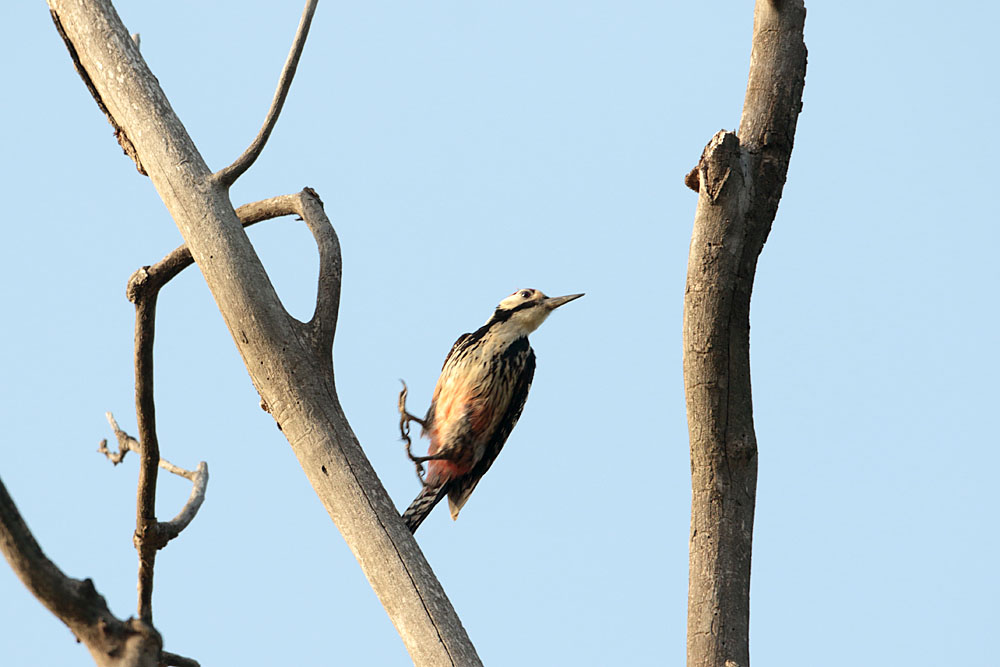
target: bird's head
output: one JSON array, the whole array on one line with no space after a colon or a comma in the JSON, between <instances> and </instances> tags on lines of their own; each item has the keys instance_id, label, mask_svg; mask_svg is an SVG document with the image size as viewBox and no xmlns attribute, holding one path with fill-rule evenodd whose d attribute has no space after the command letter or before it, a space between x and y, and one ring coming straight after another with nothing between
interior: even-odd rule
<instances>
[{"instance_id":1,"label":"bird's head","mask_svg":"<svg viewBox=\"0 0 1000 667\"><path fill-rule=\"evenodd\" d=\"M526 335L537 329L553 310L584 295L583 293L557 297L548 297L537 289L520 289L501 301L490 320L504 323L504 327L520 335Z\"/></svg>"}]
</instances>

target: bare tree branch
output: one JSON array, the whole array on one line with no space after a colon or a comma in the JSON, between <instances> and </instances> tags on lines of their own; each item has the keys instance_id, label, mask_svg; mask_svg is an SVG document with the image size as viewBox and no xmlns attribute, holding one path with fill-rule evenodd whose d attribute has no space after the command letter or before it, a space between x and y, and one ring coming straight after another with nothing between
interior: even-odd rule
<instances>
[{"instance_id":1,"label":"bare tree branch","mask_svg":"<svg viewBox=\"0 0 1000 667\"><path fill-rule=\"evenodd\" d=\"M295 452L312 486L353 552L400 634L416 665L479 665L474 648L437 579L371 467L345 417L337 396L329 351L321 352L333 337L340 286L340 258L330 230L325 230L327 251L320 242L321 269L318 313L306 327L287 314L232 208L225 179L214 178L108 0L48 0L63 29L111 116L127 133L204 276L258 392ZM305 213L321 206L317 199ZM330 225L325 216L315 224Z\"/></svg>"},{"instance_id":2,"label":"bare tree branch","mask_svg":"<svg viewBox=\"0 0 1000 667\"><path fill-rule=\"evenodd\" d=\"M161 459L160 465L170 472L188 478L192 483L192 489L188 499L185 504L175 517L169 521L160 524L160 529L167 541L172 539L187 527L194 518L204 501L209 476L206 462L200 461L195 471L189 471L178 468Z\"/></svg>"},{"instance_id":3,"label":"bare tree branch","mask_svg":"<svg viewBox=\"0 0 1000 667\"><path fill-rule=\"evenodd\" d=\"M321 201L317 193L310 188L305 188L295 199L296 210L309 228L317 244L319 255L319 271L316 302L313 316L307 326L318 357L324 360L331 359L333 343L338 317L342 271L342 257L338 238L332 225L326 215ZM330 372L332 377L332 366Z\"/></svg>"},{"instance_id":4,"label":"bare tree branch","mask_svg":"<svg viewBox=\"0 0 1000 667\"><path fill-rule=\"evenodd\" d=\"M138 612L140 618L152 625L152 592L156 552L167 543L159 533L155 512L156 485L160 458L155 422L154 380L153 375L153 349L157 292L151 291L135 301L136 312L134 357L136 414L140 447L140 464L137 499L137 523L134 539L139 558ZM127 290L131 294L135 294L135 290Z\"/></svg>"},{"instance_id":5,"label":"bare tree branch","mask_svg":"<svg viewBox=\"0 0 1000 667\"><path fill-rule=\"evenodd\" d=\"M317 243L320 260L320 266L315 310L312 318L305 326L317 347L317 351L325 356L331 353L339 306L339 283L342 272L342 264L339 242L335 231L324 211L322 202L314 189L308 187L297 193L279 196L243 205L235 210L244 228L263 221L289 215L296 215L305 222ZM188 245L182 245L169 253L155 265L143 267L135 273L130 281L128 294L130 301L136 301L141 293L157 291L183 270L194 263Z\"/></svg>"},{"instance_id":6,"label":"bare tree branch","mask_svg":"<svg viewBox=\"0 0 1000 667\"><path fill-rule=\"evenodd\" d=\"M757 444L753 424L749 356L750 299L757 260L772 225L785 181L804 87L806 52L803 37L805 10L802 0L756 0L750 72L739 135L723 131L716 134L706 148L697 167L685 179L685 184L700 192L689 255L683 327L684 373L692 462L692 495L687 650L688 667L749 667L749 600L752 535L757 477Z\"/></svg>"},{"instance_id":7,"label":"bare tree branch","mask_svg":"<svg viewBox=\"0 0 1000 667\"><path fill-rule=\"evenodd\" d=\"M276 123L291 85L309 30L318 0L308 0L303 12L293 43L285 64L271 105L262 127L253 142L234 163L216 173L214 177L220 184L227 187L233 184L256 161L263 149Z\"/></svg>"},{"instance_id":8,"label":"bare tree branch","mask_svg":"<svg viewBox=\"0 0 1000 667\"><path fill-rule=\"evenodd\" d=\"M99 667L121 667L130 666L157 667L163 642L154 627L139 619L119 620L110 612L104 599L96 590L91 579L79 580L68 577L45 555L22 518L4 484L0 480L0 549L15 573L33 595L57 617L66 624L78 639L85 644Z\"/></svg>"},{"instance_id":9,"label":"bare tree branch","mask_svg":"<svg viewBox=\"0 0 1000 667\"><path fill-rule=\"evenodd\" d=\"M139 616L152 624L152 592L156 552L182 531L194 517L203 502L208 479L207 463L201 462L194 473L177 468L159 456L155 422L155 403L153 393L153 345L155 330L155 308L159 292L165 284L194 261L186 246L181 246L154 266L140 268L130 279L126 294L136 307L135 358L137 420L142 446L122 431L108 412L108 417L119 443L118 462L128 449L139 452L141 459L138 496L137 527L134 540L139 556ZM158 466L189 478L193 483L191 496L176 518L168 522L157 522L155 515L155 492ZM274 210L275 205L293 197L268 200L272 207L260 201L246 209L247 217L245 225L286 213Z\"/></svg>"},{"instance_id":10,"label":"bare tree branch","mask_svg":"<svg viewBox=\"0 0 1000 667\"><path fill-rule=\"evenodd\" d=\"M289 215L298 215L306 224L313 236L319 252L319 272L316 302L313 317L305 325L307 334L312 340L318 354L325 359L331 354L339 307L339 286L342 274L342 261L338 237L324 210L322 202L317 192L307 187L300 192L251 203L240 207L235 211L245 227L264 220Z\"/></svg>"},{"instance_id":11,"label":"bare tree branch","mask_svg":"<svg viewBox=\"0 0 1000 667\"><path fill-rule=\"evenodd\" d=\"M203 460L194 471L181 468L161 457L158 466L171 473L185 478L192 482L192 490L188 500L175 518L167 522L160 522L158 528L165 540L169 541L178 535L194 518L204 501L209 476L207 465ZM115 465L121 462L128 451L141 452L141 445L138 441L120 428L112 415L109 411L106 416L117 439L119 452L112 452L108 449L106 440L101 441L98 451L103 454Z\"/></svg>"}]
</instances>

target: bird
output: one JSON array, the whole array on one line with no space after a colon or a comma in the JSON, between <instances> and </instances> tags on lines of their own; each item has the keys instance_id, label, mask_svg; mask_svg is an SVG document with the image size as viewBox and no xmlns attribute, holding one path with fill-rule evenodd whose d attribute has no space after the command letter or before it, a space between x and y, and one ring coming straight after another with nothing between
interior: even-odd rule
<instances>
[{"instance_id":1,"label":"bird","mask_svg":"<svg viewBox=\"0 0 1000 667\"><path fill-rule=\"evenodd\" d=\"M585 295L577 294L550 298L537 289L519 289L501 301L485 324L475 331L459 337L446 357L425 417L421 420L405 411L405 385L400 397L401 429L408 444L407 453L418 467L418 476L425 461L428 467L423 488L402 516L407 527L413 534L433 508L447 495L453 521L483 476L495 461L521 414L532 382L536 364L535 356L527 336L537 329L555 309ZM427 457L415 457L409 453L408 421L414 421L422 425L422 435L430 439Z\"/></svg>"}]
</instances>

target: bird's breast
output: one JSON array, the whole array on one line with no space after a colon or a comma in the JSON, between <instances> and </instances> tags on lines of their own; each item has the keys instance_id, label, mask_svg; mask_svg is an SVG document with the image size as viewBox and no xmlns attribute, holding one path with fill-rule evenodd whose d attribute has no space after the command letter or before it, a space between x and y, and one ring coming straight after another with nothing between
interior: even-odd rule
<instances>
[{"instance_id":1,"label":"bird's breast","mask_svg":"<svg viewBox=\"0 0 1000 667\"><path fill-rule=\"evenodd\" d=\"M429 482L434 478L453 478L467 473L481 459L502 415L510 401L514 379L518 373L518 359L504 354L509 346L485 345L454 351L445 364L434 391L428 436L432 439L428 454L448 454L448 459L430 462L429 467Z\"/></svg>"}]
</instances>

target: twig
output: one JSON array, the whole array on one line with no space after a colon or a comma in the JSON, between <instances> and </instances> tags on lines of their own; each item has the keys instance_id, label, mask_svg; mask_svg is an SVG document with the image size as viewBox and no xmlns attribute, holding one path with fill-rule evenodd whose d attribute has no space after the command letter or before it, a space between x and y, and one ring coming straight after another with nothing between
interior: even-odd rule
<instances>
[{"instance_id":1,"label":"twig","mask_svg":"<svg viewBox=\"0 0 1000 667\"><path fill-rule=\"evenodd\" d=\"M155 425L155 410L153 372L153 347L155 328L155 309L158 292L153 291L136 301L135 344L134 358L136 415L140 443L140 464L137 499L137 523L134 539L139 558L138 611L140 618L152 624L152 600L153 578L156 552L167 542L160 537L155 512L156 483L160 457Z\"/></svg>"},{"instance_id":2,"label":"twig","mask_svg":"<svg viewBox=\"0 0 1000 667\"><path fill-rule=\"evenodd\" d=\"M207 464L203 461L198 464L196 470L191 471L178 467L162 457L158 461L158 466L171 473L186 478L192 482L192 491L186 503L175 518L167 522L156 522L154 530L147 527L141 546L137 530L136 546L142 554L147 548L152 548L154 552L179 535L191 522L204 502L209 476ZM129 451L133 451L141 455L142 449L140 442L121 429L112 414L107 412L106 417L115 435L118 445L118 452L113 452L108 449L106 440L101 441L98 451L106 456L114 465L118 465ZM151 582L140 579L140 586L145 585L145 591L151 592ZM145 598L140 590L140 601Z\"/></svg>"},{"instance_id":3,"label":"twig","mask_svg":"<svg viewBox=\"0 0 1000 667\"><path fill-rule=\"evenodd\" d=\"M111 412L106 412L105 415L116 437L118 445L118 452L112 452L107 448L107 439L102 439L99 445L98 452L103 454L116 466L121 463L128 451L133 451L138 452L140 448L139 442L120 429Z\"/></svg>"},{"instance_id":4,"label":"twig","mask_svg":"<svg viewBox=\"0 0 1000 667\"><path fill-rule=\"evenodd\" d=\"M253 142L235 162L213 175L215 181L227 187L233 184L255 161L262 151L278 119L294 76L309 30L311 21L319 0L308 0L305 7L291 48L283 69L280 80L264 123Z\"/></svg>"},{"instance_id":5,"label":"twig","mask_svg":"<svg viewBox=\"0 0 1000 667\"><path fill-rule=\"evenodd\" d=\"M203 503L209 477L207 465L204 461L198 463L196 471L189 471L177 468L168 462L161 460L160 465L169 471L187 478L192 482L192 489L188 499L178 514L170 521L159 524L159 529L167 541L175 537L188 526L195 516Z\"/></svg>"},{"instance_id":6,"label":"twig","mask_svg":"<svg viewBox=\"0 0 1000 667\"><path fill-rule=\"evenodd\" d=\"M114 453L108 450L106 440L101 441L98 451L103 454L116 465L122 461L126 452L130 451L141 452L141 446L140 442L121 429L111 412L106 412L106 417L116 437L120 452ZM176 466L167 460L161 457L158 465L169 472L193 481L197 475L197 471L190 471Z\"/></svg>"},{"instance_id":7,"label":"twig","mask_svg":"<svg viewBox=\"0 0 1000 667\"><path fill-rule=\"evenodd\" d=\"M159 467L171 473L185 478L192 482L192 490L188 500L175 518L168 522L160 522L158 529L168 541L174 538L193 520L204 500L209 476L207 464L203 461L198 464L196 470L192 471L182 468L161 457L158 463ZM107 411L106 416L117 439L119 452L112 452L108 449L106 440L101 441L98 451L103 454L115 465L121 462L128 451L141 452L141 445L136 439L120 429L112 414Z\"/></svg>"}]
</instances>

